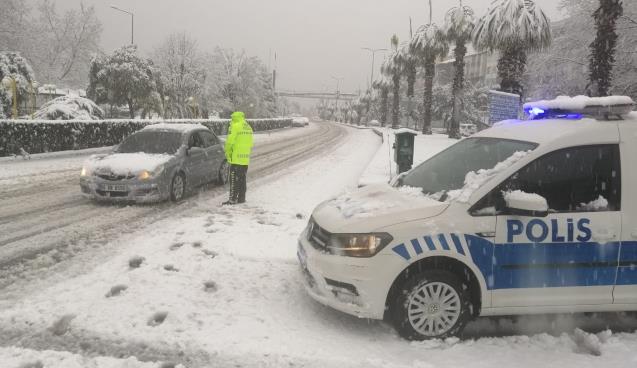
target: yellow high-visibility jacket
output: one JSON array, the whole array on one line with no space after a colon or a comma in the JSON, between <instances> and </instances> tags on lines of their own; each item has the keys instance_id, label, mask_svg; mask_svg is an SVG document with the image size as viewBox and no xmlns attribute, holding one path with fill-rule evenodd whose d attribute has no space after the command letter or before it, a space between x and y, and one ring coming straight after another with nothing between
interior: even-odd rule
<instances>
[{"instance_id":1,"label":"yellow high-visibility jacket","mask_svg":"<svg viewBox=\"0 0 637 368\"><path fill-rule=\"evenodd\" d=\"M234 112L231 116L231 120L227 138L225 144L225 153L228 163L236 165L248 166L250 162L250 157L253 144L253 130L246 120L243 112Z\"/></svg>"}]
</instances>

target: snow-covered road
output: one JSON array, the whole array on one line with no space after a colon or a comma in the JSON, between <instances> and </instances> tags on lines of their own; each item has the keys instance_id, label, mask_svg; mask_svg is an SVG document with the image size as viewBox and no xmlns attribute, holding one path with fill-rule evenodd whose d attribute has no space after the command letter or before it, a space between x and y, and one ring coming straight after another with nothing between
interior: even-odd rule
<instances>
[{"instance_id":1,"label":"snow-covered road","mask_svg":"<svg viewBox=\"0 0 637 368\"><path fill-rule=\"evenodd\" d=\"M31 291L0 305L0 362L9 362L8 368L40 363L45 368L99 367L168 368L179 362L185 367L326 367L419 368L442 367L538 367L583 368L604 366L635 367L637 363L637 322L629 316L601 317L528 317L518 321L482 319L469 326L467 339L410 343L398 337L391 327L382 322L357 319L316 304L304 291L295 254L297 236L306 224L309 213L317 203L356 185L365 167L379 147L380 139L370 131L338 127L338 137L313 152L293 149L295 156L312 155L311 161L287 161L264 172L277 174L253 179L249 185L248 204L230 208L218 207L222 194L211 190L190 199L188 205L141 227L105 240L104 244L73 258L83 260L81 272L60 271L66 278L51 272L52 280L33 280L28 283Z\"/></svg>"},{"instance_id":2,"label":"snow-covered road","mask_svg":"<svg viewBox=\"0 0 637 368\"><path fill-rule=\"evenodd\" d=\"M10 302L14 296L24 294L32 279L44 279L55 281L60 277L60 271L72 267L86 267L84 262L65 262L86 252L89 259L94 259L92 255L98 248L106 247L122 233L132 232L154 221L188 211L202 201L219 196L226 192L226 188L206 187L178 205L167 203L149 206L100 205L85 199L80 194L78 173L84 160L97 150L77 153L36 155L31 160L15 159L1 159L0 167L0 287L3 293L0 304ZM337 126L325 124L315 125L308 128L284 130L276 133L255 135L255 152L249 175L249 180L261 179L294 163L302 162L315 155L326 151L343 139L346 130Z\"/></svg>"}]
</instances>

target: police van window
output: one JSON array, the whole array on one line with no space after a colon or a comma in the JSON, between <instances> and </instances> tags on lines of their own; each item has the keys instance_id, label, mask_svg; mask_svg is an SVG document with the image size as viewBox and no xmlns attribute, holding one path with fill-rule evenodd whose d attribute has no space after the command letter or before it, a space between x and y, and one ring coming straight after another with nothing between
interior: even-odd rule
<instances>
[{"instance_id":1,"label":"police van window","mask_svg":"<svg viewBox=\"0 0 637 368\"><path fill-rule=\"evenodd\" d=\"M619 147L615 145L596 145L569 148L550 153L534 161L509 178L476 205L472 213L478 215L481 209L484 213L486 208L495 208L499 213L503 208L504 201L501 193L514 190L521 190L527 193L539 194L547 200L551 212L590 212L619 211L621 206L621 181Z\"/></svg>"},{"instance_id":2,"label":"police van window","mask_svg":"<svg viewBox=\"0 0 637 368\"><path fill-rule=\"evenodd\" d=\"M476 172L481 169L492 169L496 164L505 160L516 152L533 150L537 147L536 143L496 138L475 137L464 139L419 165L398 181L398 185L418 188L422 188L423 193L443 199L446 192L459 189L463 187L466 175L470 172Z\"/></svg>"}]
</instances>

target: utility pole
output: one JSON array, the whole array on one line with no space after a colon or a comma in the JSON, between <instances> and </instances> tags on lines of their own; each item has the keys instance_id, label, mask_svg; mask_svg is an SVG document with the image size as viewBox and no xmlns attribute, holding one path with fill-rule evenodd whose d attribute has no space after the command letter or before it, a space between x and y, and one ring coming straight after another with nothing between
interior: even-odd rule
<instances>
[{"instance_id":1,"label":"utility pole","mask_svg":"<svg viewBox=\"0 0 637 368\"><path fill-rule=\"evenodd\" d=\"M365 47L360 49L366 50L371 52L372 58L372 63L371 72L370 83L369 88L370 86L370 89L373 84L374 76L375 60L375 56L376 52L386 51L388 50L384 48L374 49Z\"/></svg>"},{"instance_id":2,"label":"utility pole","mask_svg":"<svg viewBox=\"0 0 637 368\"><path fill-rule=\"evenodd\" d=\"M113 5L110 6L110 7L115 10L125 13L131 16L131 45L135 44L134 43L134 13L130 11L125 10L117 7Z\"/></svg>"}]
</instances>

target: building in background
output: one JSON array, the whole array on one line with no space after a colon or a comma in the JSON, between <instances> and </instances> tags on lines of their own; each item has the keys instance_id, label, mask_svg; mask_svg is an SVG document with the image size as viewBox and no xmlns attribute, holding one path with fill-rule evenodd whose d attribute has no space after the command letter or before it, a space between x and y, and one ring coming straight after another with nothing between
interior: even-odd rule
<instances>
[{"instance_id":1,"label":"building in background","mask_svg":"<svg viewBox=\"0 0 637 368\"><path fill-rule=\"evenodd\" d=\"M485 86L490 88L494 88L498 86L497 68L499 55L497 52L489 52L485 51L481 52L475 51L471 45L468 45L468 50L465 59L465 79L467 82L477 86ZM449 84L453 83L454 73L454 65L455 59L452 57L438 63L436 73L437 83L444 84ZM449 53L453 57L453 51Z\"/></svg>"}]
</instances>

